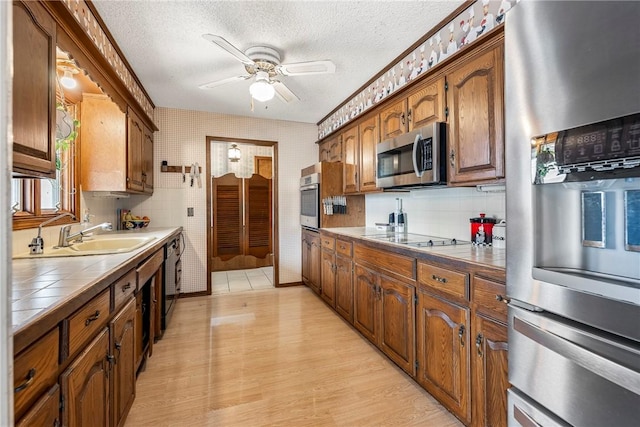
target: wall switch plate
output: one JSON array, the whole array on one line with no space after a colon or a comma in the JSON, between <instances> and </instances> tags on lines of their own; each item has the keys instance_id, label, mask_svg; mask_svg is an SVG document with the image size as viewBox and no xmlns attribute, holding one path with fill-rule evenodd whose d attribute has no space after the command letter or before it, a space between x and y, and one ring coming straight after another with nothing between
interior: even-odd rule
<instances>
[{"instance_id":1,"label":"wall switch plate","mask_svg":"<svg viewBox=\"0 0 640 427\"><path fill-rule=\"evenodd\" d=\"M188 207L187 210L187 216L192 217L194 216L194 208L192 207Z\"/></svg>"}]
</instances>

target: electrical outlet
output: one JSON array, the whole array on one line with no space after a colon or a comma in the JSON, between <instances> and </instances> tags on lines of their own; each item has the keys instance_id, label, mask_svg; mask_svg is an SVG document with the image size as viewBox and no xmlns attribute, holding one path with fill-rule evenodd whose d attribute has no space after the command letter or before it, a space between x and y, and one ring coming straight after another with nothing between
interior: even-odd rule
<instances>
[{"instance_id":1,"label":"electrical outlet","mask_svg":"<svg viewBox=\"0 0 640 427\"><path fill-rule=\"evenodd\" d=\"M193 217L194 215L194 208L192 207L188 207L187 210L187 216L189 217Z\"/></svg>"}]
</instances>

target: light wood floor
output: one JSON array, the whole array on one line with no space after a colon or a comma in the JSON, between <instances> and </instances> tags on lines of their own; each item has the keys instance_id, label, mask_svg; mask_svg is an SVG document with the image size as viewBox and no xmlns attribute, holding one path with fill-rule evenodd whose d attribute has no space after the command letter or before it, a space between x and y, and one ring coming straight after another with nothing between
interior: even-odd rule
<instances>
[{"instance_id":1,"label":"light wood floor","mask_svg":"<svg viewBox=\"0 0 640 427\"><path fill-rule=\"evenodd\" d=\"M442 427L462 425L427 393L341 319L306 287L292 287L183 299L179 300L168 330L157 344L144 372L138 377L136 398L125 427L144 426L405 426L413 425Z\"/></svg>"}]
</instances>

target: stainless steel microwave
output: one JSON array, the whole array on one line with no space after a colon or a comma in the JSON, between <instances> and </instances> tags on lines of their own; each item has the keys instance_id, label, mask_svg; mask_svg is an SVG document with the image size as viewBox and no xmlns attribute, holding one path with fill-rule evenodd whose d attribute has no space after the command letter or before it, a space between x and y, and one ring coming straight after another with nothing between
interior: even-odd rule
<instances>
[{"instance_id":1,"label":"stainless steel microwave","mask_svg":"<svg viewBox=\"0 0 640 427\"><path fill-rule=\"evenodd\" d=\"M391 188L414 187L432 185L441 185L446 183L446 124L442 122L437 122L432 124L381 142L376 146L377 164L376 185L380 188Z\"/></svg>"}]
</instances>

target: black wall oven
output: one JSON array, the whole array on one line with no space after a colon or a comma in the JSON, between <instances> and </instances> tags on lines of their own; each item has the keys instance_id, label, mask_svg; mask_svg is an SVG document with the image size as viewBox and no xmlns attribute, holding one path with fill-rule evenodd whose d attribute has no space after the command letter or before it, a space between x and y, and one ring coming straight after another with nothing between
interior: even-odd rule
<instances>
[{"instance_id":1,"label":"black wall oven","mask_svg":"<svg viewBox=\"0 0 640 427\"><path fill-rule=\"evenodd\" d=\"M181 287L181 272L182 274L181 257L185 247L182 234L180 233L170 240L165 246L165 256L162 305L161 322L161 330L163 331L167 328L170 317L175 307L175 304L179 296Z\"/></svg>"}]
</instances>

